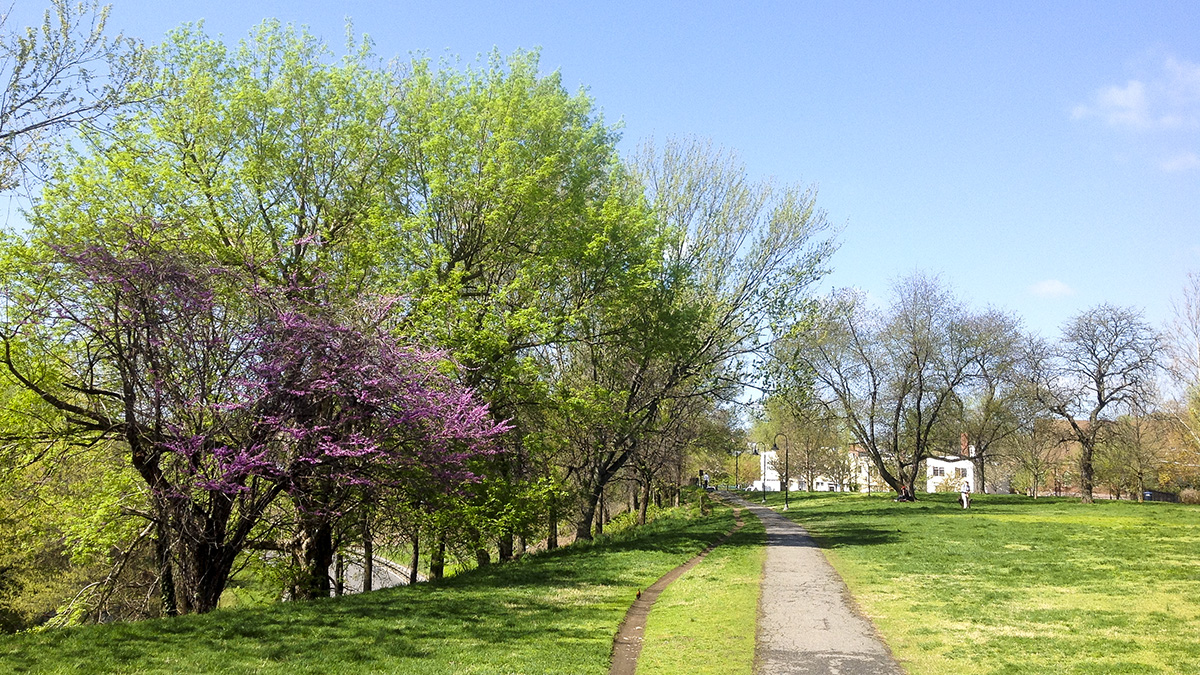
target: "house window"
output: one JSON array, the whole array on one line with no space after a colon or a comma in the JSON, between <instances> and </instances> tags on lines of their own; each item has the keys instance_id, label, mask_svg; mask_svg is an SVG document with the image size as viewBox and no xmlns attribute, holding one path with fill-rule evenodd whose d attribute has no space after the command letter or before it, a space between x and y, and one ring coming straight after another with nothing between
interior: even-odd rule
<instances>
[{"instance_id":1,"label":"house window","mask_svg":"<svg viewBox=\"0 0 1200 675\"><path fill-rule=\"evenodd\" d=\"M955 477L960 479L966 477L966 470L963 468L955 468Z\"/></svg>"},{"instance_id":2,"label":"house window","mask_svg":"<svg viewBox=\"0 0 1200 675\"><path fill-rule=\"evenodd\" d=\"M837 491L837 487L836 485L831 483L828 487L828 491L832 492L836 492Z\"/></svg>"},{"instance_id":3,"label":"house window","mask_svg":"<svg viewBox=\"0 0 1200 675\"><path fill-rule=\"evenodd\" d=\"M936 477L945 475L945 468L940 466L933 466L932 469L932 475Z\"/></svg>"}]
</instances>

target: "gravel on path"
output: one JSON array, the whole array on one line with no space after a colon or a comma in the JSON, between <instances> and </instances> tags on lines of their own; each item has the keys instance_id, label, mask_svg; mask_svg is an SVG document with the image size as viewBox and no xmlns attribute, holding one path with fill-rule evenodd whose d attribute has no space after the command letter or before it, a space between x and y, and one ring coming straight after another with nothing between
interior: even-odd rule
<instances>
[{"instance_id":1,"label":"gravel on path","mask_svg":"<svg viewBox=\"0 0 1200 675\"><path fill-rule=\"evenodd\" d=\"M764 506L740 501L762 520L766 530L767 552L762 581L756 642L755 671L761 675L903 675L904 671L878 636L873 625L858 612L842 579L829 564L824 555L802 527Z\"/></svg>"}]
</instances>

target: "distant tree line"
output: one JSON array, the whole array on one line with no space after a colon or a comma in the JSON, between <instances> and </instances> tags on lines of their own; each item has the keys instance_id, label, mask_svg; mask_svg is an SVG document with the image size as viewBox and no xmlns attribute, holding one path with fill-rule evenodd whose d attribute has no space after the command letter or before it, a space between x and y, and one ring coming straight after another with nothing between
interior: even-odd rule
<instances>
[{"instance_id":1,"label":"distant tree line","mask_svg":"<svg viewBox=\"0 0 1200 675\"><path fill-rule=\"evenodd\" d=\"M1140 500L1147 489L1194 488L1200 479L1198 431L1200 415L1200 312L1200 278L1192 274L1172 325L1163 331L1148 324L1138 309L1100 304L1065 321L1056 341L1026 333L1017 317L991 309L976 311L962 304L940 280L918 273L896 282L890 304L879 309L854 290L837 291L823 301L818 319L773 343L771 371L775 387L766 407L765 432L792 425L792 453L806 463L811 456L838 457L831 449L851 446L868 455L881 480L893 490L911 492L926 477L925 464L931 457L971 459L976 465L974 490L982 491L997 471L1011 487L1036 494L1072 488L1089 504L1100 486L1112 497L1133 496ZM812 472L803 464L791 467L794 476ZM814 437L824 456L805 448ZM821 471L835 472L825 459Z\"/></svg>"}]
</instances>

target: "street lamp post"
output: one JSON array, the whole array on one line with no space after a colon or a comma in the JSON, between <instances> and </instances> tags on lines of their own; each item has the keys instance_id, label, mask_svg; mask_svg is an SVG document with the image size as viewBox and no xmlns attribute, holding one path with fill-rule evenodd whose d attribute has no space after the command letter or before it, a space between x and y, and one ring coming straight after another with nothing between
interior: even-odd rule
<instances>
[{"instance_id":1,"label":"street lamp post","mask_svg":"<svg viewBox=\"0 0 1200 675\"><path fill-rule=\"evenodd\" d=\"M790 443L788 437L782 432L776 434L772 444L772 450L777 453L778 448L775 442L781 435L785 439L784 483L783 488L785 499L785 505L784 510L787 511L789 507L789 484L790 480L789 471L789 459L788 454Z\"/></svg>"},{"instance_id":2,"label":"street lamp post","mask_svg":"<svg viewBox=\"0 0 1200 675\"><path fill-rule=\"evenodd\" d=\"M754 442L750 442L749 445L751 446L749 450L742 450L734 451L735 459L735 490L740 489L740 455L748 452L756 457L760 454L757 449L758 443Z\"/></svg>"},{"instance_id":3,"label":"street lamp post","mask_svg":"<svg viewBox=\"0 0 1200 675\"><path fill-rule=\"evenodd\" d=\"M760 444L756 442L752 443L754 447L753 453L760 457L760 480L762 491L762 502L765 506L767 502L766 491L766 455L765 451L759 452L758 448Z\"/></svg>"}]
</instances>

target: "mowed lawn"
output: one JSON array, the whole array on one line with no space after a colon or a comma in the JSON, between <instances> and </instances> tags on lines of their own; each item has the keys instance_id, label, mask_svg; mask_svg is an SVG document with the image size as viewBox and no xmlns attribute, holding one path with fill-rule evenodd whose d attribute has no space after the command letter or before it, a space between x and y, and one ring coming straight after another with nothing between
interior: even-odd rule
<instances>
[{"instance_id":1,"label":"mowed lawn","mask_svg":"<svg viewBox=\"0 0 1200 675\"><path fill-rule=\"evenodd\" d=\"M679 673L726 675L751 675L754 658L756 629L760 584L765 556L765 529L759 520L747 509L742 514L745 526L694 567L665 589L654 605L645 627L643 648L638 661L637 675L673 675Z\"/></svg>"},{"instance_id":2,"label":"mowed lawn","mask_svg":"<svg viewBox=\"0 0 1200 675\"><path fill-rule=\"evenodd\" d=\"M621 532L590 545L578 545L471 572L439 582L321 601L277 604L264 608L223 610L204 616L96 626L0 638L0 673L375 673L607 673L615 630L637 592L674 567L686 561L733 526L732 510L719 505L710 517L700 517L695 506L668 512L646 527Z\"/></svg>"},{"instance_id":3,"label":"mowed lawn","mask_svg":"<svg viewBox=\"0 0 1200 675\"><path fill-rule=\"evenodd\" d=\"M1187 673L1200 673L1200 506L1103 501L1085 506L1076 499L1031 499L1019 496L976 495L972 510L964 511L956 504L957 495L922 495L918 503L896 503L881 495L793 493L788 517L807 527L847 582L856 600L912 675L931 673Z\"/></svg>"}]
</instances>

